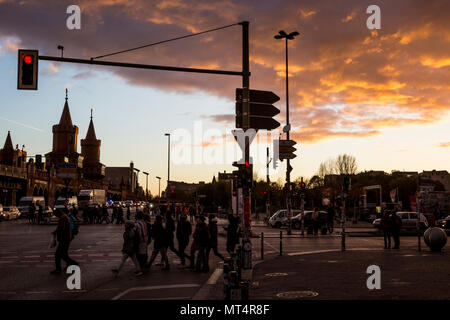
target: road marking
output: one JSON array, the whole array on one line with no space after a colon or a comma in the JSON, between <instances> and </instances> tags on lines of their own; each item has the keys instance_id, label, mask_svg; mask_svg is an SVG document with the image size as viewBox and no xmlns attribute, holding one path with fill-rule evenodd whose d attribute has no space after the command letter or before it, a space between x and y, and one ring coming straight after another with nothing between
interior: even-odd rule
<instances>
[{"instance_id":1,"label":"road marking","mask_svg":"<svg viewBox=\"0 0 450 320\"><path fill-rule=\"evenodd\" d=\"M218 280L222 274L223 273L223 269L221 268L216 268L216 269L210 277L207 282L207 284L212 285L214 285Z\"/></svg>"},{"instance_id":2,"label":"road marking","mask_svg":"<svg viewBox=\"0 0 450 320\"><path fill-rule=\"evenodd\" d=\"M340 249L328 249L324 250L320 250L310 251L299 252L289 253L286 255L291 256L303 255L320 253L335 252L339 252L342 250ZM346 251L384 251L383 249L373 248L349 248L351 249L346 249Z\"/></svg>"},{"instance_id":3,"label":"road marking","mask_svg":"<svg viewBox=\"0 0 450 320\"><path fill-rule=\"evenodd\" d=\"M116 296L111 299L112 300L117 300L129 293L135 291L139 291L154 290L161 289L182 288L188 288L199 287L199 284L178 284L176 285L167 285L155 286L137 287L133 287L128 289Z\"/></svg>"}]
</instances>

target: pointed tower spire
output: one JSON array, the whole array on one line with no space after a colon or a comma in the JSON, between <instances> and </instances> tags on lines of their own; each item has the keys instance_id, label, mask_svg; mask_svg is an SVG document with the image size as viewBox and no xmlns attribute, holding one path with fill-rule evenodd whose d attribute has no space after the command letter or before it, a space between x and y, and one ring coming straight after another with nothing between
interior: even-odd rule
<instances>
[{"instance_id":1,"label":"pointed tower spire","mask_svg":"<svg viewBox=\"0 0 450 320\"><path fill-rule=\"evenodd\" d=\"M85 140L88 141L95 141L97 140L95 131L93 121L93 110L91 107L91 115L90 122L86 136Z\"/></svg>"},{"instance_id":2,"label":"pointed tower spire","mask_svg":"<svg viewBox=\"0 0 450 320\"><path fill-rule=\"evenodd\" d=\"M66 87L66 93L65 104L63 110L63 112L60 119L59 125L66 126L73 126L72 122L69 108L68 103L68 90Z\"/></svg>"},{"instance_id":3,"label":"pointed tower spire","mask_svg":"<svg viewBox=\"0 0 450 320\"><path fill-rule=\"evenodd\" d=\"M10 151L12 150L13 152L14 148L12 142L11 136L10 135L10 131L8 131L8 132L3 149L3 151Z\"/></svg>"}]
</instances>

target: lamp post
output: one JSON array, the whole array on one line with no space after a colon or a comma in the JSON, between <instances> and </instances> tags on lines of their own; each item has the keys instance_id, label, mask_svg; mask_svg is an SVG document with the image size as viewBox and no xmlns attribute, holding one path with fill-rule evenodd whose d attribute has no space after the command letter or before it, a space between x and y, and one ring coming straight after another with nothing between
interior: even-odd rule
<instances>
[{"instance_id":1,"label":"lamp post","mask_svg":"<svg viewBox=\"0 0 450 320\"><path fill-rule=\"evenodd\" d=\"M169 188L170 176L170 135L171 134L167 133L164 135L168 137L168 171L167 186L166 190L170 189Z\"/></svg>"},{"instance_id":2,"label":"lamp post","mask_svg":"<svg viewBox=\"0 0 450 320\"><path fill-rule=\"evenodd\" d=\"M147 199L145 200L148 200L148 177L149 173L148 172L144 172L142 173L146 175L146 197Z\"/></svg>"},{"instance_id":3,"label":"lamp post","mask_svg":"<svg viewBox=\"0 0 450 320\"><path fill-rule=\"evenodd\" d=\"M289 115L289 97L288 74L288 40L293 40L295 36L300 34L296 31L292 32L288 34L285 31L281 30L278 34L273 37L278 40L285 39L286 55L286 127L282 130L286 132L286 138L288 141L290 137L289 134L290 130ZM289 220L287 234L291 234L291 222L292 218L291 205L291 201L290 178L290 171L293 169L290 165L290 160L287 158L286 178L287 204L287 211Z\"/></svg>"},{"instance_id":4,"label":"lamp post","mask_svg":"<svg viewBox=\"0 0 450 320\"><path fill-rule=\"evenodd\" d=\"M160 187L161 177L157 176L156 177L159 181L158 197L160 198Z\"/></svg>"}]
</instances>

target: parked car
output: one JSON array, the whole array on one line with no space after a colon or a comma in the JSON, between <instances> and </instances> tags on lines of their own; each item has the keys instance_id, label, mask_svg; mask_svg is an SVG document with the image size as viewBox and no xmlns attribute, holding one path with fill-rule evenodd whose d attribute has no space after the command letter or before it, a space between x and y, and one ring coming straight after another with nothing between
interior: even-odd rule
<instances>
[{"instance_id":1,"label":"parked car","mask_svg":"<svg viewBox=\"0 0 450 320\"><path fill-rule=\"evenodd\" d=\"M282 226L286 226L288 223L287 209L282 209L277 211L269 218L268 222L269 226L276 228L281 228ZM292 210L292 215L293 217L297 215L302 211L300 210Z\"/></svg>"},{"instance_id":2,"label":"parked car","mask_svg":"<svg viewBox=\"0 0 450 320\"><path fill-rule=\"evenodd\" d=\"M438 227L448 230L450 230L450 215L445 218L440 220L439 221L437 225Z\"/></svg>"},{"instance_id":3,"label":"parked car","mask_svg":"<svg viewBox=\"0 0 450 320\"><path fill-rule=\"evenodd\" d=\"M417 223L418 217L417 212L410 212L400 211L396 213L398 217L400 217L402 221L402 229L416 229L417 227ZM421 212L420 214L420 229L423 230L427 228L428 228L428 222L426 217ZM381 227L381 218L380 218L373 220L373 226L378 229L382 228Z\"/></svg>"},{"instance_id":4,"label":"parked car","mask_svg":"<svg viewBox=\"0 0 450 320\"><path fill-rule=\"evenodd\" d=\"M1 220L5 221L6 220L14 220L19 218L21 214L17 207L13 206L9 206L7 207L3 207L2 211L0 214L0 216Z\"/></svg>"}]
</instances>

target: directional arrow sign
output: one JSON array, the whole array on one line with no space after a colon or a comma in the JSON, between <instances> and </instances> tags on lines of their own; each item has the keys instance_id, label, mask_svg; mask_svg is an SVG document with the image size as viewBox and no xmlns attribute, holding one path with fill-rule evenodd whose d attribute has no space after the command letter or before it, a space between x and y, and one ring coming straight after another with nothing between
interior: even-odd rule
<instances>
[{"instance_id":1,"label":"directional arrow sign","mask_svg":"<svg viewBox=\"0 0 450 320\"><path fill-rule=\"evenodd\" d=\"M270 91L250 90L249 93L249 109L248 118L249 122L248 124L249 128L271 130L279 127L280 123L272 118L280 112L278 108L274 107L272 103L276 102L280 99L277 95ZM244 118L243 101L243 89L237 87L236 92L236 128L243 128L247 118Z\"/></svg>"},{"instance_id":2,"label":"directional arrow sign","mask_svg":"<svg viewBox=\"0 0 450 320\"><path fill-rule=\"evenodd\" d=\"M272 117L280 113L279 109L270 104L255 103L251 102L250 105L250 111L251 117L255 116L262 117ZM242 102L236 102L236 114L241 114L242 112Z\"/></svg>"},{"instance_id":3,"label":"directional arrow sign","mask_svg":"<svg viewBox=\"0 0 450 320\"><path fill-rule=\"evenodd\" d=\"M279 97L274 93L270 91L252 90L250 90L250 102L271 104L276 102L280 100L280 97ZM238 100L242 100L243 95L243 91L241 88L237 88L236 91L236 99Z\"/></svg>"},{"instance_id":4,"label":"directional arrow sign","mask_svg":"<svg viewBox=\"0 0 450 320\"><path fill-rule=\"evenodd\" d=\"M296 151L297 149L293 147L281 146L279 147L279 151L280 155L282 153L291 153Z\"/></svg>"},{"instance_id":5,"label":"directional arrow sign","mask_svg":"<svg viewBox=\"0 0 450 320\"><path fill-rule=\"evenodd\" d=\"M296 143L295 141L291 140L279 140L279 146L282 147L291 147L295 145Z\"/></svg>"},{"instance_id":6,"label":"directional arrow sign","mask_svg":"<svg viewBox=\"0 0 450 320\"><path fill-rule=\"evenodd\" d=\"M297 156L295 154L291 153L279 153L279 158L280 160L287 159L293 159Z\"/></svg>"}]
</instances>

